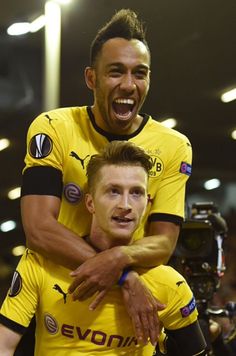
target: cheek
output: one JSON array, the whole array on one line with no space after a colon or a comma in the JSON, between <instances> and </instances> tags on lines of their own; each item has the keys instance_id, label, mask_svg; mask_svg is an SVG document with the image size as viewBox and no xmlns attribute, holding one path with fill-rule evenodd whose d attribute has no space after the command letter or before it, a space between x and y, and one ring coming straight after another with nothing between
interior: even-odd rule
<instances>
[{"instance_id":1,"label":"cheek","mask_svg":"<svg viewBox=\"0 0 236 356\"><path fill-rule=\"evenodd\" d=\"M141 218L143 216L146 210L147 206L147 201L145 198L140 204L138 207L138 212Z\"/></svg>"},{"instance_id":2,"label":"cheek","mask_svg":"<svg viewBox=\"0 0 236 356\"><path fill-rule=\"evenodd\" d=\"M109 213L108 212L111 208L111 201L110 203L109 199L102 198L100 197L98 204L95 204L95 208L94 206L97 215L101 216L105 216Z\"/></svg>"},{"instance_id":3,"label":"cheek","mask_svg":"<svg viewBox=\"0 0 236 356\"><path fill-rule=\"evenodd\" d=\"M100 208L96 210L96 214L94 216L96 220L98 225L102 228L103 228L103 229L109 225L109 223L108 214L106 210L103 209L105 208L98 207Z\"/></svg>"},{"instance_id":4,"label":"cheek","mask_svg":"<svg viewBox=\"0 0 236 356\"><path fill-rule=\"evenodd\" d=\"M104 78L104 79L101 85L101 88L103 92L103 94L109 96L113 91L119 84L120 83L118 78Z\"/></svg>"},{"instance_id":5,"label":"cheek","mask_svg":"<svg viewBox=\"0 0 236 356\"><path fill-rule=\"evenodd\" d=\"M144 84L137 86L137 89L142 103L144 101L148 93L149 89L149 85L145 84Z\"/></svg>"},{"instance_id":6,"label":"cheek","mask_svg":"<svg viewBox=\"0 0 236 356\"><path fill-rule=\"evenodd\" d=\"M149 82L147 82L143 85L143 89L142 90L145 95L148 93L149 89Z\"/></svg>"}]
</instances>

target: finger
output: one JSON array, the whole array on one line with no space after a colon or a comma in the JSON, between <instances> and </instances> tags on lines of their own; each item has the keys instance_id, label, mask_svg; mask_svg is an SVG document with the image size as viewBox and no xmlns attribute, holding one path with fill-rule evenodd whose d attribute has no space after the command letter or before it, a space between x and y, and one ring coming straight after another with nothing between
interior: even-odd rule
<instances>
[{"instance_id":1,"label":"finger","mask_svg":"<svg viewBox=\"0 0 236 356\"><path fill-rule=\"evenodd\" d=\"M149 331L150 342L155 346L158 341L160 331L162 327L160 324L160 321L157 312L158 310L162 310L166 308L166 305L163 304L156 300L155 299L155 303L153 303L153 307L150 311L148 315L148 319Z\"/></svg>"},{"instance_id":2,"label":"finger","mask_svg":"<svg viewBox=\"0 0 236 356\"><path fill-rule=\"evenodd\" d=\"M93 296L98 290L96 286L92 286L91 288L83 292L80 292L77 297L78 300L83 301Z\"/></svg>"},{"instance_id":3,"label":"finger","mask_svg":"<svg viewBox=\"0 0 236 356\"><path fill-rule=\"evenodd\" d=\"M82 277L78 278L80 277L76 277L72 282L69 287L68 289L68 293L70 293L70 294L74 292L79 285L84 282L83 278Z\"/></svg>"},{"instance_id":4,"label":"finger","mask_svg":"<svg viewBox=\"0 0 236 356\"><path fill-rule=\"evenodd\" d=\"M134 329L135 334L137 339L139 343L142 343L144 339L143 332L142 324L140 318L138 314L135 314L135 316L131 316L131 318Z\"/></svg>"},{"instance_id":5,"label":"finger","mask_svg":"<svg viewBox=\"0 0 236 356\"><path fill-rule=\"evenodd\" d=\"M154 346L157 344L160 332L160 326L158 317L156 313L155 311L155 313L151 313L149 316L149 335L151 344Z\"/></svg>"},{"instance_id":6,"label":"finger","mask_svg":"<svg viewBox=\"0 0 236 356\"><path fill-rule=\"evenodd\" d=\"M74 277L79 273L80 267L80 266L75 269L76 270L71 271L69 275L73 277Z\"/></svg>"},{"instance_id":7,"label":"finger","mask_svg":"<svg viewBox=\"0 0 236 356\"><path fill-rule=\"evenodd\" d=\"M150 332L151 325L149 325L150 319L149 321L148 312L142 312L140 316L140 319L143 332L143 343L145 343L145 345L148 341L149 336Z\"/></svg>"},{"instance_id":8,"label":"finger","mask_svg":"<svg viewBox=\"0 0 236 356\"><path fill-rule=\"evenodd\" d=\"M158 301L156 301L155 305L156 303L156 311L160 311L165 309L166 308L166 304L163 304Z\"/></svg>"},{"instance_id":9,"label":"finger","mask_svg":"<svg viewBox=\"0 0 236 356\"><path fill-rule=\"evenodd\" d=\"M83 281L74 291L72 294L73 301L74 300L82 300L84 296L88 293L89 295L90 289L94 288L94 285L92 285L87 281ZM96 293L96 290L95 291Z\"/></svg>"},{"instance_id":10,"label":"finger","mask_svg":"<svg viewBox=\"0 0 236 356\"><path fill-rule=\"evenodd\" d=\"M105 296L107 292L107 290L102 290L104 291L99 292L95 299L92 302L89 306L89 310L95 310L97 306L98 306Z\"/></svg>"}]
</instances>

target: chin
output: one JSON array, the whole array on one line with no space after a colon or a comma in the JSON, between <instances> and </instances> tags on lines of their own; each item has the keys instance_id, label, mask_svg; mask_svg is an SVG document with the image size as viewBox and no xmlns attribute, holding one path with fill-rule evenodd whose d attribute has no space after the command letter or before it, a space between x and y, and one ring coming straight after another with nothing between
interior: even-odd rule
<instances>
[{"instance_id":1,"label":"chin","mask_svg":"<svg viewBox=\"0 0 236 356\"><path fill-rule=\"evenodd\" d=\"M128 244L130 244L128 243L132 240L133 230L132 232L116 231L116 232L112 234L112 235L114 239L117 243L117 245Z\"/></svg>"}]
</instances>

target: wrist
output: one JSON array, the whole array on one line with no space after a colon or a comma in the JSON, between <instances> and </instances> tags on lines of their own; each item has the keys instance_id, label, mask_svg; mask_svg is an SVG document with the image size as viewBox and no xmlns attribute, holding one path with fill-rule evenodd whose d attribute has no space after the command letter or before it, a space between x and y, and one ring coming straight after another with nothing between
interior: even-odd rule
<instances>
[{"instance_id":1,"label":"wrist","mask_svg":"<svg viewBox=\"0 0 236 356\"><path fill-rule=\"evenodd\" d=\"M131 269L130 269L129 273L128 273L122 286L120 287L123 289L128 289L132 290L136 284L138 279L138 282L140 279L139 274L135 271Z\"/></svg>"},{"instance_id":2,"label":"wrist","mask_svg":"<svg viewBox=\"0 0 236 356\"><path fill-rule=\"evenodd\" d=\"M119 286L123 286L123 285L125 282L127 278L129 273L131 270L131 268L127 267L129 268L125 268L122 273L117 283L118 283Z\"/></svg>"},{"instance_id":3,"label":"wrist","mask_svg":"<svg viewBox=\"0 0 236 356\"><path fill-rule=\"evenodd\" d=\"M123 246L116 246L109 249L112 253L112 258L113 258L117 261L117 265L119 266L121 271L130 267L130 259L128 255L127 254L125 249L123 249Z\"/></svg>"}]
</instances>

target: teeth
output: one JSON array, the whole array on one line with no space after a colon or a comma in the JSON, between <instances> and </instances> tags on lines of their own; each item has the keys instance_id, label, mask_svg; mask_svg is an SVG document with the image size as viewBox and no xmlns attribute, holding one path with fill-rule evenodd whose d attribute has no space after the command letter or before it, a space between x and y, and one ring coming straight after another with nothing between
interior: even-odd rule
<instances>
[{"instance_id":1,"label":"teeth","mask_svg":"<svg viewBox=\"0 0 236 356\"><path fill-rule=\"evenodd\" d=\"M131 219L123 217L117 217L119 216L115 217L114 218L114 219L122 222L127 222L131 221Z\"/></svg>"},{"instance_id":2,"label":"teeth","mask_svg":"<svg viewBox=\"0 0 236 356\"><path fill-rule=\"evenodd\" d=\"M132 99L126 99L118 98L120 99L116 99L115 102L119 104L125 104L134 105L134 100Z\"/></svg>"}]
</instances>

